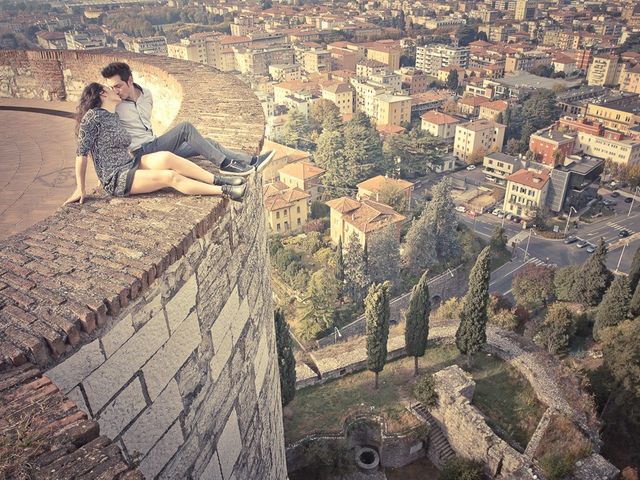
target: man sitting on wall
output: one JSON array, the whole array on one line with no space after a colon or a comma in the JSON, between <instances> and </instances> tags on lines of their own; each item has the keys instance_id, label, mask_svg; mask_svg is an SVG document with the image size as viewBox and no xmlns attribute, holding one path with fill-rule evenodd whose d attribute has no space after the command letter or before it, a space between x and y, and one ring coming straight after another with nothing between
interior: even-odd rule
<instances>
[{"instance_id":1,"label":"man sitting on wall","mask_svg":"<svg viewBox=\"0 0 640 480\"><path fill-rule=\"evenodd\" d=\"M201 155L214 163L223 174L235 176L246 176L255 171L261 172L276 152L270 151L254 156L241 152L228 149L212 139L205 139L190 122L182 122L161 136L154 136L151 124L153 101L150 91L134 83L132 73L128 64L121 62L114 62L106 66L101 72L107 83L119 96L123 100L118 106L116 111L123 125L132 138L130 149L134 155L139 150L144 154L162 151L168 151L185 158ZM222 177L215 177L220 182L235 184L234 179L226 179Z\"/></svg>"}]
</instances>

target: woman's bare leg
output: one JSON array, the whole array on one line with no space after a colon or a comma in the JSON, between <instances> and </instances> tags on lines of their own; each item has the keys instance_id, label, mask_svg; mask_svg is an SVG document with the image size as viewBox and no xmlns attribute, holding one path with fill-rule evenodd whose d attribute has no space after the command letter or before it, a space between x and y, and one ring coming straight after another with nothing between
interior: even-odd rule
<instances>
[{"instance_id":1,"label":"woman's bare leg","mask_svg":"<svg viewBox=\"0 0 640 480\"><path fill-rule=\"evenodd\" d=\"M142 156L140 167L145 170L173 170L186 177L210 184L213 184L214 175L199 166L193 162L167 151L161 151L148 154Z\"/></svg>"},{"instance_id":2,"label":"woman's bare leg","mask_svg":"<svg viewBox=\"0 0 640 480\"><path fill-rule=\"evenodd\" d=\"M221 187L188 178L172 170L149 170L139 169L135 172L131 188L130 194L139 194L153 192L167 187L172 188L184 194L191 195L222 195L222 191Z\"/></svg>"}]
</instances>

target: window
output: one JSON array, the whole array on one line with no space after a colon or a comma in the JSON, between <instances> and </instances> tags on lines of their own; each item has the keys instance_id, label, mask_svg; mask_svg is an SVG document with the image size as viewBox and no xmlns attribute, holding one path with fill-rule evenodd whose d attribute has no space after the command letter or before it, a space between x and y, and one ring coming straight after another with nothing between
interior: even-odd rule
<instances>
[{"instance_id":1,"label":"window","mask_svg":"<svg viewBox=\"0 0 640 480\"><path fill-rule=\"evenodd\" d=\"M301 224L301 219L299 218L297 218L297 225L300 226Z\"/></svg>"},{"instance_id":2,"label":"window","mask_svg":"<svg viewBox=\"0 0 640 480\"><path fill-rule=\"evenodd\" d=\"M276 223L276 228L278 232L281 230L281 227L279 223L277 225Z\"/></svg>"},{"instance_id":3,"label":"window","mask_svg":"<svg viewBox=\"0 0 640 480\"><path fill-rule=\"evenodd\" d=\"M280 213L278 210L276 213L276 219L279 219L280 217Z\"/></svg>"},{"instance_id":4,"label":"window","mask_svg":"<svg viewBox=\"0 0 640 480\"><path fill-rule=\"evenodd\" d=\"M301 211L300 206L297 206L297 213L299 214Z\"/></svg>"}]
</instances>

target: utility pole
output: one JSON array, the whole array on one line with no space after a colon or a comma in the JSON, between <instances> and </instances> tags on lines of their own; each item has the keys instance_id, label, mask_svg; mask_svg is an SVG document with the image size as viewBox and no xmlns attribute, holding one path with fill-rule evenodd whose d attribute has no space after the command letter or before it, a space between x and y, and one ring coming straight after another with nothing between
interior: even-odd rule
<instances>
[{"instance_id":1,"label":"utility pole","mask_svg":"<svg viewBox=\"0 0 640 480\"><path fill-rule=\"evenodd\" d=\"M572 210L577 214L578 213L572 205L570 208L569 214L565 227L564 232L564 236L566 236L568 229L569 222L571 218Z\"/></svg>"},{"instance_id":2,"label":"utility pole","mask_svg":"<svg viewBox=\"0 0 640 480\"><path fill-rule=\"evenodd\" d=\"M634 193L632 197L632 201L630 205L630 206L627 217L628 216L629 217L631 213L636 197L637 191L640 187L636 186Z\"/></svg>"},{"instance_id":3,"label":"utility pole","mask_svg":"<svg viewBox=\"0 0 640 480\"><path fill-rule=\"evenodd\" d=\"M623 246L623 248L617 264L616 269L616 273L619 273L619 269L624 253L625 249L628 245L628 242L626 242Z\"/></svg>"}]
</instances>

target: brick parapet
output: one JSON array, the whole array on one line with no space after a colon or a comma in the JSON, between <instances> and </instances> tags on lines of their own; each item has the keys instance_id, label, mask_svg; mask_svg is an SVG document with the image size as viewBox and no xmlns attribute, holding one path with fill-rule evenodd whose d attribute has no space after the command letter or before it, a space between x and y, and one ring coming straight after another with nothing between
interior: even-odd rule
<instances>
[{"instance_id":1,"label":"brick parapet","mask_svg":"<svg viewBox=\"0 0 640 480\"><path fill-rule=\"evenodd\" d=\"M261 177L254 175L248 179L248 193L242 205L213 197L189 197L166 192L125 198L110 198L98 191L83 205L73 205L0 244L0 371L9 374L32 363L39 366L51 382L116 444L129 464L136 464L146 478L287 478L264 217L261 193ZM256 153L263 142L264 121L261 107L249 88L237 80L205 66L159 57L49 52L0 52L0 60L6 68L0 73L0 94L20 97L72 99L89 80L101 80L92 74L110 60L126 59L132 66L137 80L154 89L154 99L166 98L169 103L178 99L177 113L171 113L171 125L186 119L229 147ZM48 78L56 63L63 75L64 91ZM39 84L38 62L44 58L47 73ZM178 82L181 94L172 99L173 82ZM195 160L207 169L207 161Z\"/></svg>"}]
</instances>

